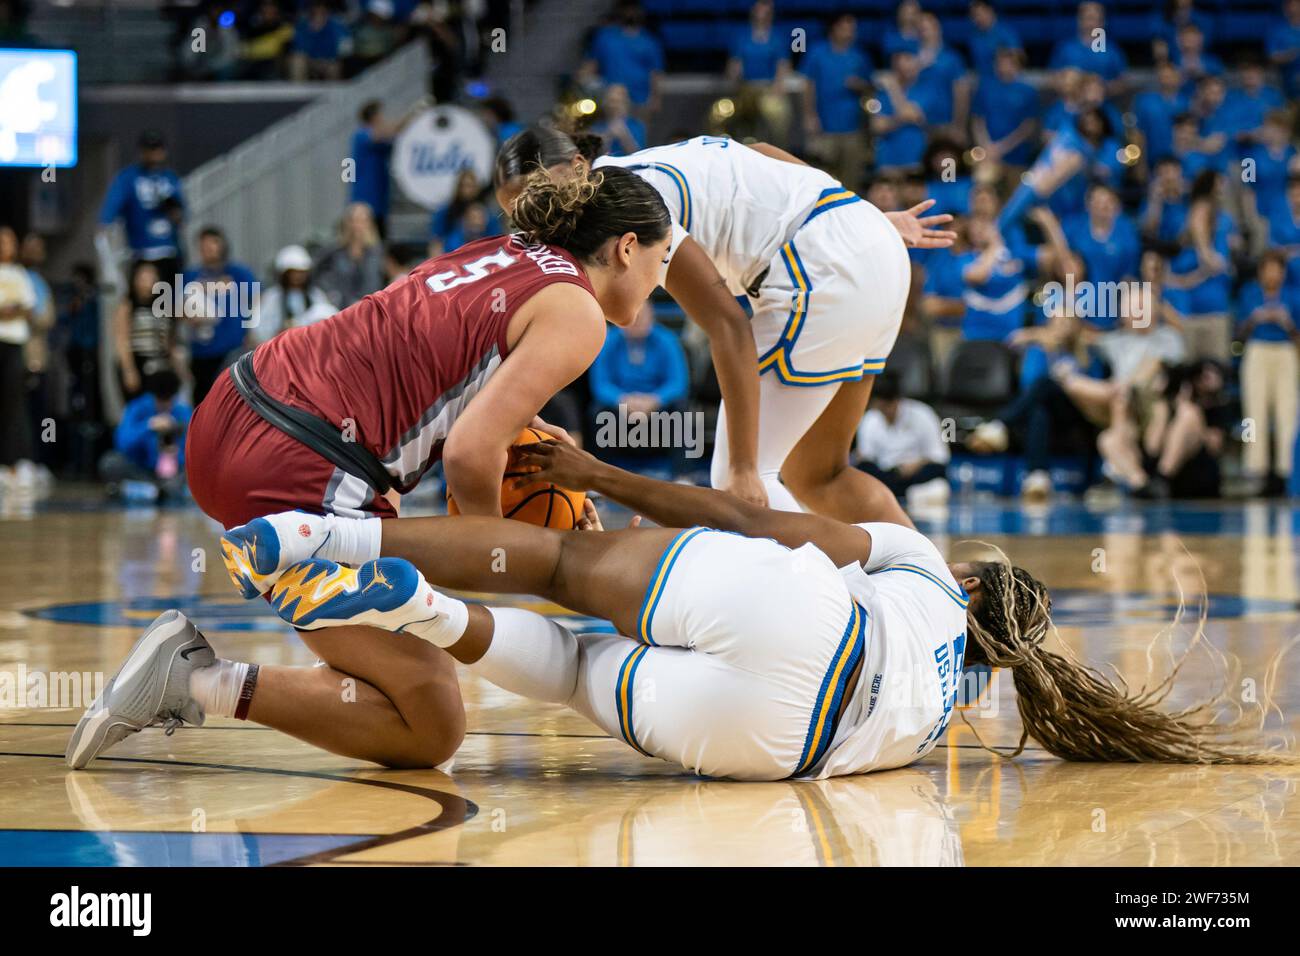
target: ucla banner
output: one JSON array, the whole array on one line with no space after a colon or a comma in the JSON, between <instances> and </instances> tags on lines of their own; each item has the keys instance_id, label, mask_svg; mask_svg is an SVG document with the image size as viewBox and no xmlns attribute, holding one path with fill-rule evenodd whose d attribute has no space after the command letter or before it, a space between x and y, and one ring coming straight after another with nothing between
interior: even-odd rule
<instances>
[{"instance_id":1,"label":"ucla banner","mask_svg":"<svg viewBox=\"0 0 1300 956\"><path fill-rule=\"evenodd\" d=\"M431 108L409 123L395 142L392 160L392 175L404 194L414 202L431 210L447 204L453 196L458 178L463 170L472 169L482 186L490 181L496 146L493 136L483 123L469 110L457 106L446 105Z\"/></svg>"}]
</instances>

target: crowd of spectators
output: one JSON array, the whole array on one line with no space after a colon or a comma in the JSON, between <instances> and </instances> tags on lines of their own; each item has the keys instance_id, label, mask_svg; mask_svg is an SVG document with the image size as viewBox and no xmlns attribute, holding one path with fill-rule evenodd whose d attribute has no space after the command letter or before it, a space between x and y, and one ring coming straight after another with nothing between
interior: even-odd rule
<instances>
[{"instance_id":1,"label":"crowd of spectators","mask_svg":"<svg viewBox=\"0 0 1300 956\"><path fill-rule=\"evenodd\" d=\"M726 94L709 113L714 130L790 148L887 210L929 199L957 217L958 244L950 250L913 251L913 291L904 328L908 361L931 363L938 374L903 377L963 423L948 440L960 452L1021 452L1026 472L1019 486L1031 499L1051 494L1053 463L1072 458L1086 475L1142 497L1216 495L1222 491L1220 461L1239 439L1247 492L1281 494L1292 472L1300 383L1296 347L1300 292L1300 169L1294 101L1300 90L1300 0L1285 0L1275 23L1254 42L1219 50L1206 17L1188 0L1151 6L1152 23L1127 35L1110 29L1102 3L1079 3L1073 30L1031 66L1017 33L987 0L970 3L960 45L946 42L942 18L914 0L897 4L889 28L866 37L851 11L830 17L816 42L801 47L798 11L778 29L779 4L758 0L735 31L723 71ZM576 88L599 103L595 119L625 111L623 90L634 90L631 113L653 123L666 59L650 23L630 1L593 38ZM1015 370L1016 387L1003 405L967 410L944 400L944 379L961 373L960 362L1001 349ZM1129 56L1151 68L1134 73Z\"/></svg>"},{"instance_id":2,"label":"crowd of spectators","mask_svg":"<svg viewBox=\"0 0 1300 956\"><path fill-rule=\"evenodd\" d=\"M504 4L494 0L462 0L458 4L439 0L206 0L177 21L176 61L179 77L191 81L270 80L316 81L345 79L368 67L411 40L421 40L429 46L435 65L432 86L441 99L449 99L462 79L480 74L491 27L502 22Z\"/></svg>"},{"instance_id":3,"label":"crowd of spectators","mask_svg":"<svg viewBox=\"0 0 1300 956\"><path fill-rule=\"evenodd\" d=\"M0 226L0 413L7 425L0 433L0 495L29 496L49 488L53 472L104 479L113 494L147 502L183 491L179 455L189 410L203 399L217 377L238 355L286 329L324 319L384 286L424 256L424 250L384 247L370 205L352 202L340 217L335 242L322 244L314 255L301 245L284 246L265 270L242 263L219 227L200 226L192 250L185 249L185 203L180 180L168 165L166 144L158 133L147 132L139 139L139 159L116 175L102 203L97 243L107 260L75 264L67 281L52 283L46 279L44 239L35 233L21 238L11 229ZM102 314L104 279L116 273L108 231L120 224L129 252L120 297ZM104 403L106 371L123 408L115 416Z\"/></svg>"},{"instance_id":4,"label":"crowd of spectators","mask_svg":"<svg viewBox=\"0 0 1300 956\"><path fill-rule=\"evenodd\" d=\"M431 86L442 102L453 98L467 79L480 77L494 29L508 23L512 0L200 0L196 2L160 3L157 15L168 18L174 29L169 60L171 79L194 82L342 80L353 76L412 40L426 43L433 62ZM32 0L0 0L0 47L47 47L50 40L29 30Z\"/></svg>"},{"instance_id":5,"label":"crowd of spectators","mask_svg":"<svg viewBox=\"0 0 1300 956\"><path fill-rule=\"evenodd\" d=\"M913 253L913 284L903 338L918 343L895 360L927 363L934 374L901 376L922 384L900 400L929 399L961 423L946 440L959 454L1020 452L1026 472L1018 486L1031 499L1050 495L1054 462L1075 459L1089 483L1100 480L1142 497L1214 495L1222 491L1220 461L1239 439L1247 492L1281 494L1292 472L1300 381L1296 348L1300 290L1300 167L1294 99L1300 91L1300 0L1285 0L1276 22L1254 42L1220 50L1207 17L1188 0L1150 6L1151 22L1126 34L1110 30L1102 3L1079 3L1073 30L1031 62L1016 31L989 0L970 3L961 44L948 43L939 13L913 0L896 4L889 27L865 35L851 4L812 31L798 8L757 0L733 33L722 68L724 92L700 127L793 150L887 210L929 199L956 216L960 240L953 249ZM655 3L656 19L628 0L592 35L568 96L594 99L591 126L615 152L648 142L643 130L669 125L658 113L670 50L655 31L669 4ZM953 363L1001 349L1014 370L1015 389L999 404L976 410L943 400ZM870 434L876 446L916 412L891 395L872 407ZM890 475L892 454L858 449L864 466ZM908 461L921 474L942 463ZM699 130L678 126L668 139ZM1134 73L1129 57L1151 69ZM889 477L905 493L906 477Z\"/></svg>"}]
</instances>

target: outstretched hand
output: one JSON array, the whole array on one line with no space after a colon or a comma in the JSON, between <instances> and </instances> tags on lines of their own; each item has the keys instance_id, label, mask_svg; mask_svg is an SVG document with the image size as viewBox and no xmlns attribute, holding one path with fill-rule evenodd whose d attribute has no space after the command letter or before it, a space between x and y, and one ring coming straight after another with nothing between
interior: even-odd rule
<instances>
[{"instance_id":1,"label":"outstretched hand","mask_svg":"<svg viewBox=\"0 0 1300 956\"><path fill-rule=\"evenodd\" d=\"M937 229L937 227L954 221L952 214L940 214L929 216L921 215L935 205L936 200L928 199L904 211L886 212L886 216L902 237L906 246L910 248L933 249L951 247L958 236L954 231Z\"/></svg>"},{"instance_id":2,"label":"outstretched hand","mask_svg":"<svg viewBox=\"0 0 1300 956\"><path fill-rule=\"evenodd\" d=\"M571 444L555 441L516 446L516 466L528 474L515 480L516 485L528 484L538 481L549 482L563 488L579 491L588 491L602 463L593 456Z\"/></svg>"}]
</instances>

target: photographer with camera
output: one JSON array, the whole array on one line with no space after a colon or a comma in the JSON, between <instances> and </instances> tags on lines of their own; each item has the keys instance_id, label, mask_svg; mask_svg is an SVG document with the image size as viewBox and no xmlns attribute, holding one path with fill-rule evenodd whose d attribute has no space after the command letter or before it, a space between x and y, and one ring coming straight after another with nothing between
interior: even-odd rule
<instances>
[{"instance_id":1,"label":"photographer with camera","mask_svg":"<svg viewBox=\"0 0 1300 956\"><path fill-rule=\"evenodd\" d=\"M114 447L100 459L100 475L107 485L110 497L119 497L131 501L155 501L184 494L184 436L192 411L191 407L178 397L180 380L173 370L164 369L145 375L142 393L127 404L114 433Z\"/></svg>"}]
</instances>

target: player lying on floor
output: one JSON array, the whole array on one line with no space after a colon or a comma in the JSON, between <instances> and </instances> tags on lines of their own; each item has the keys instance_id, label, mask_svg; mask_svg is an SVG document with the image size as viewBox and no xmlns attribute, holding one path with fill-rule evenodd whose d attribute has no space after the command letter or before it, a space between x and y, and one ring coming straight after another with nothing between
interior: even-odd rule
<instances>
[{"instance_id":1,"label":"player lying on floor","mask_svg":"<svg viewBox=\"0 0 1300 956\"><path fill-rule=\"evenodd\" d=\"M1157 709L1168 683L1133 698L1095 671L1043 645L1052 628L1048 590L1027 572L1004 561L946 564L933 544L913 529L882 523L851 525L815 515L770 511L721 492L656 481L619 470L567 445L549 442L528 452L546 481L601 492L666 526L607 532L563 532L487 517L434 517L385 522L381 553L349 556L356 570L311 554L322 546L324 518L291 511L227 532L228 566L239 587L265 593L284 620L305 629L369 626L394 632L393 648L438 647L499 687L534 699L567 705L633 747L702 774L757 780L851 774L906 765L926 754L942 736L951 715L963 662L1010 668L1027 737L1066 759L1203 763L1281 762L1292 755L1251 748L1243 722L1216 722L1213 705L1170 713ZM175 612L168 612L138 644L113 682L74 731L68 761L81 767L110 744L151 723L197 722L206 713L248 717L342 753L394 766L429 766L449 756L462 730L430 725L410 702L386 696L388 688L419 684L416 656L370 663L371 683L357 682L355 703L339 703L342 674L321 666L315 691L278 683L280 669L217 661L203 636ZM610 619L622 635L577 634L530 610L470 605L434 590L430 580L445 588L539 595L584 614ZM410 736L420 732L438 742L423 749Z\"/></svg>"}]
</instances>

